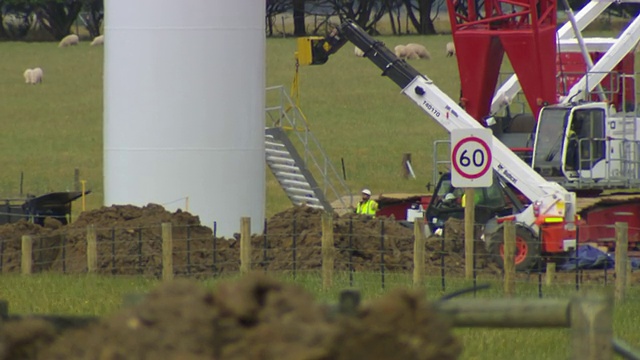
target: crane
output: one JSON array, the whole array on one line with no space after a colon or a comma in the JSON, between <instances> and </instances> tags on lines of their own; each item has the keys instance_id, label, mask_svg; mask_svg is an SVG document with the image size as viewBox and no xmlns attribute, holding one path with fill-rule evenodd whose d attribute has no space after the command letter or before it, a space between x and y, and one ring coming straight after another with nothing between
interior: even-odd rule
<instances>
[{"instance_id":1,"label":"crane","mask_svg":"<svg viewBox=\"0 0 640 360\"><path fill-rule=\"evenodd\" d=\"M298 38L298 62L302 65L318 65L326 63L331 55L335 53L348 41L361 49L366 57L382 70L382 74L397 84L405 95L442 126L450 132L456 129L473 129L484 127L452 99L435 85L433 81L413 68L405 61L397 58L395 54L381 42L374 39L355 23L346 20L325 37ZM555 253L564 252L576 247L575 221L576 217L576 195L555 182L548 181L533 169L499 140L493 138L493 169L504 180L531 200L530 204L513 215L521 241L532 243L542 240L542 251ZM498 222L487 224L485 231L488 238L502 231L502 225Z\"/></svg>"}]
</instances>

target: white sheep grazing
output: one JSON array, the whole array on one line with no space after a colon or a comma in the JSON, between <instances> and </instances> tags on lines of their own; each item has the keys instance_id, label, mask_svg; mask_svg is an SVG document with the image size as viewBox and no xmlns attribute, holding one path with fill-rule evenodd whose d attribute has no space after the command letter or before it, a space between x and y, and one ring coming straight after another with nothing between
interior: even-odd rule
<instances>
[{"instance_id":1,"label":"white sheep grazing","mask_svg":"<svg viewBox=\"0 0 640 360\"><path fill-rule=\"evenodd\" d=\"M406 45L398 45L396 47L395 45L394 51L396 56L401 59L406 59L407 57Z\"/></svg>"},{"instance_id":2,"label":"white sheep grazing","mask_svg":"<svg viewBox=\"0 0 640 360\"><path fill-rule=\"evenodd\" d=\"M90 42L90 46L103 45L104 43L104 35L100 35L96 37L95 37L91 43Z\"/></svg>"},{"instance_id":3,"label":"white sheep grazing","mask_svg":"<svg viewBox=\"0 0 640 360\"><path fill-rule=\"evenodd\" d=\"M30 84L31 84L31 74L33 70L31 69L26 69L23 74L25 81L25 83Z\"/></svg>"},{"instance_id":4,"label":"white sheep grazing","mask_svg":"<svg viewBox=\"0 0 640 360\"><path fill-rule=\"evenodd\" d=\"M364 51L359 48L357 47L358 46L354 47L354 52L355 56L360 57L364 57Z\"/></svg>"},{"instance_id":5,"label":"white sheep grazing","mask_svg":"<svg viewBox=\"0 0 640 360\"><path fill-rule=\"evenodd\" d=\"M411 43L406 45L407 58L410 59L425 59L427 60L431 58L430 54L424 46L419 44Z\"/></svg>"},{"instance_id":6,"label":"white sheep grazing","mask_svg":"<svg viewBox=\"0 0 640 360\"><path fill-rule=\"evenodd\" d=\"M446 45L446 49L447 57L451 57L455 55L456 55L456 53L455 44L452 42L448 42Z\"/></svg>"},{"instance_id":7,"label":"white sheep grazing","mask_svg":"<svg viewBox=\"0 0 640 360\"><path fill-rule=\"evenodd\" d=\"M43 71L41 68L37 67L37 68L32 69L30 74L31 80L31 84L35 84L42 83L43 79Z\"/></svg>"},{"instance_id":8,"label":"white sheep grazing","mask_svg":"<svg viewBox=\"0 0 640 360\"><path fill-rule=\"evenodd\" d=\"M76 45L80 44L79 43L79 39L78 35L74 34L70 34L65 37L60 41L59 46L60 47L66 47Z\"/></svg>"}]
</instances>

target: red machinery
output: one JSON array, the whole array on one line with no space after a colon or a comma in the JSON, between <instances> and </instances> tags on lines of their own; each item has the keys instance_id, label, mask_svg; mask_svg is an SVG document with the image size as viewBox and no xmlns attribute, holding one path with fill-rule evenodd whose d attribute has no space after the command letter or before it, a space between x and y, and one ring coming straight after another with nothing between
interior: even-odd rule
<instances>
[{"instance_id":1,"label":"red machinery","mask_svg":"<svg viewBox=\"0 0 640 360\"><path fill-rule=\"evenodd\" d=\"M605 76L601 84L605 93L618 112L627 111L633 111L628 105L634 103L635 93L635 83L633 79L635 66L635 58L634 53L628 53L621 62L616 65L611 73ZM559 98L568 95L569 89L579 81L587 71L587 65L583 56L578 52L568 52L564 53L559 53L557 57L557 93ZM590 53L590 57L594 63L603 57L605 51L595 51ZM599 101L598 94L591 94L591 101Z\"/></svg>"},{"instance_id":2,"label":"red machinery","mask_svg":"<svg viewBox=\"0 0 640 360\"><path fill-rule=\"evenodd\" d=\"M556 81L555 77L556 61L556 38L557 9L555 0L448 0L447 3L457 55L461 84L461 104L469 114L479 120L490 114L490 105L495 91L504 54L506 52L525 94L528 103L536 118L542 106L556 103Z\"/></svg>"},{"instance_id":3,"label":"red machinery","mask_svg":"<svg viewBox=\"0 0 640 360\"><path fill-rule=\"evenodd\" d=\"M612 111L607 117L622 113L628 128L625 132L637 132L638 120L635 115L636 95L634 61L634 48L638 41L637 20L633 21L618 39L594 39L587 46L579 33L572 38L571 27L557 29L556 0L447 0L453 38L455 43L461 84L461 104L469 114L485 126L489 126L484 119L495 112L494 96L504 53L508 56L535 120L539 120L541 108L546 105L573 101L573 95L587 91L574 101L602 101L604 97ZM581 173L563 183L564 179L552 179L578 194L578 211L582 217L583 230L579 235L578 242L590 242L614 238L614 230L611 226L616 220L629 223L630 248L636 246L640 240L640 197L631 195L600 196L595 202L592 195L599 195L606 187L598 183L598 178L594 176L588 181L582 181L583 175L586 179L590 174ZM583 29L609 6L610 2L593 1L585 5L573 27ZM627 147L638 147L638 138L618 134ZM628 183L610 188L627 189L637 186L633 180L638 174L629 173ZM591 140L593 147L616 139L614 135ZM512 97L519 89L511 90L505 85L497 92ZM605 126L614 127L614 121L608 122ZM586 52L593 64L587 64ZM603 174L602 179L615 174ZM568 12L572 21L573 13Z\"/></svg>"}]
</instances>

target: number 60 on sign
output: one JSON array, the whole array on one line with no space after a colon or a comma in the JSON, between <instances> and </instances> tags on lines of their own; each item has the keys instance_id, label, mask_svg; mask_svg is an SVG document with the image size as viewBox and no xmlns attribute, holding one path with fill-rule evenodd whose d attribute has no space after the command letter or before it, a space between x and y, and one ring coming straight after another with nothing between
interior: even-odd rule
<instances>
[{"instance_id":1,"label":"number 60 on sign","mask_svg":"<svg viewBox=\"0 0 640 360\"><path fill-rule=\"evenodd\" d=\"M492 133L490 129L464 129L452 130L451 135L451 145L452 183L453 186L462 188L467 187L486 187L491 186L493 178L492 165Z\"/></svg>"}]
</instances>

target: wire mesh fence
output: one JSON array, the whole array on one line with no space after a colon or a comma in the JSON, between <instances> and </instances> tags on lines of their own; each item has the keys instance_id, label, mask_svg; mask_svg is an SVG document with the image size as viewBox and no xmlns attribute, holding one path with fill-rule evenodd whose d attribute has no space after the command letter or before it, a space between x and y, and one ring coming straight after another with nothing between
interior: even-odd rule
<instances>
[{"instance_id":1,"label":"wire mesh fence","mask_svg":"<svg viewBox=\"0 0 640 360\"><path fill-rule=\"evenodd\" d=\"M64 227L49 231L38 231L28 223L16 224L11 233L6 226L0 234L0 271L4 273L21 272L26 274L48 272L75 274L88 272L114 276L133 275L158 278L175 276L201 278L238 275L247 271L258 271L300 279L317 276L333 278L327 283L385 289L390 286L407 285L420 286L444 293L462 287L490 281L501 286L511 280L515 285L524 284L532 296L545 297L550 290L608 286L612 287L636 285L640 279L640 272L636 269L638 262L628 254L624 254L626 264L620 265L620 247L614 256L603 249L605 243L612 249L617 248L615 238L567 253L537 255L534 266L508 275L500 253L490 252L481 236L474 236L471 277L467 276L468 257L465 251L465 237L461 223L451 225L442 236L425 236L422 225L413 228L404 226L390 218L371 218L352 214L341 216L324 214L318 211L305 210L265 222L265 231L260 234L249 234L242 230L231 239L216 235L216 226L211 228L197 224L182 224L169 221L153 224L126 224L102 227L91 224L81 227ZM633 238L625 250L637 248ZM627 233L637 233L639 229L627 228ZM522 261L516 252L514 262ZM596 249L591 255L585 252Z\"/></svg>"}]
</instances>

